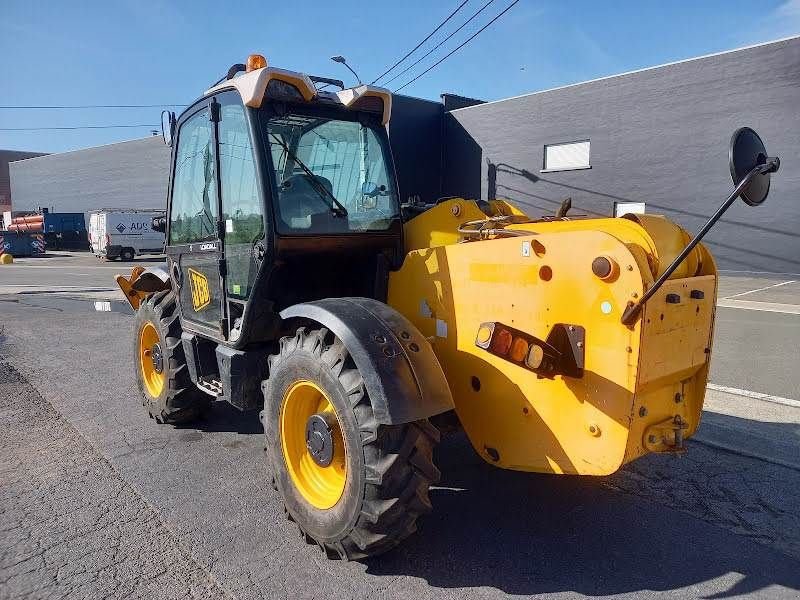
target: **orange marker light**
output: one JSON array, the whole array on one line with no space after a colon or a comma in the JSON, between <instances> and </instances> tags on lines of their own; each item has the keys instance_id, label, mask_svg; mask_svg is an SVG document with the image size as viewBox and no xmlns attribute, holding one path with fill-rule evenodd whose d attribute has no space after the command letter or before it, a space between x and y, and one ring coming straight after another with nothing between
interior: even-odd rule
<instances>
[{"instance_id":1,"label":"orange marker light","mask_svg":"<svg viewBox=\"0 0 800 600\"><path fill-rule=\"evenodd\" d=\"M259 69L267 67L267 62L264 56L259 54L253 54L248 56L246 66L246 71L249 72Z\"/></svg>"},{"instance_id":2,"label":"orange marker light","mask_svg":"<svg viewBox=\"0 0 800 600\"><path fill-rule=\"evenodd\" d=\"M514 337L509 354L510 359L517 362L522 362L528 353L529 345L527 341L520 337Z\"/></svg>"}]
</instances>

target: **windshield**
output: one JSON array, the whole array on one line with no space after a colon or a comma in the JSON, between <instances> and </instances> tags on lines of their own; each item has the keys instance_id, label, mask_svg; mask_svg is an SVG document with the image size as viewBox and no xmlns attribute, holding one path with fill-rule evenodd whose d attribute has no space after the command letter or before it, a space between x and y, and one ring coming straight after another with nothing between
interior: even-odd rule
<instances>
[{"instance_id":1,"label":"windshield","mask_svg":"<svg viewBox=\"0 0 800 600\"><path fill-rule=\"evenodd\" d=\"M397 194L385 160L385 146L374 129L357 121L347 121L295 114L273 115L267 120L266 128L278 192L277 206L278 228L285 233L342 233L350 231L386 231L399 215Z\"/></svg>"}]
</instances>

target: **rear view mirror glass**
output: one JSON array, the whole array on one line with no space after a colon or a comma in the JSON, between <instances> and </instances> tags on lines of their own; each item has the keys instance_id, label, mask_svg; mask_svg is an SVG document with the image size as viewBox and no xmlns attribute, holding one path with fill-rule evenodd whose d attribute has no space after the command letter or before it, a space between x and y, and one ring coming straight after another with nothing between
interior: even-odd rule
<instances>
[{"instance_id":1,"label":"rear view mirror glass","mask_svg":"<svg viewBox=\"0 0 800 600\"><path fill-rule=\"evenodd\" d=\"M166 145L172 147L173 139L176 123L175 113L170 111L164 110L161 114L161 121L162 137Z\"/></svg>"},{"instance_id":2,"label":"rear view mirror glass","mask_svg":"<svg viewBox=\"0 0 800 600\"><path fill-rule=\"evenodd\" d=\"M164 233L166 229L166 217L161 216L159 217L154 217L151 222L151 226L153 231Z\"/></svg>"},{"instance_id":3,"label":"rear view mirror glass","mask_svg":"<svg viewBox=\"0 0 800 600\"><path fill-rule=\"evenodd\" d=\"M765 164L768 155L762 140L754 130L748 127L739 128L733 135L730 144L729 154L730 170L734 184L738 185L754 167ZM763 173L755 176L750 183L740 194L742 198L748 205L757 206L765 200L769 192L770 186L770 173Z\"/></svg>"}]
</instances>

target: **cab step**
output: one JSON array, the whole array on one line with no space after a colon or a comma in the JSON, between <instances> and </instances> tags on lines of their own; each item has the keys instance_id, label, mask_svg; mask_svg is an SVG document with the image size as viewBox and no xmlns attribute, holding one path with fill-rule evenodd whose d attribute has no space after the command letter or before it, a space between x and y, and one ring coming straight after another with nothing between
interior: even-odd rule
<instances>
[{"instance_id":1,"label":"cab step","mask_svg":"<svg viewBox=\"0 0 800 600\"><path fill-rule=\"evenodd\" d=\"M223 395L223 387L221 381L215 377L206 376L199 378L196 385L202 391L216 398L217 398Z\"/></svg>"}]
</instances>

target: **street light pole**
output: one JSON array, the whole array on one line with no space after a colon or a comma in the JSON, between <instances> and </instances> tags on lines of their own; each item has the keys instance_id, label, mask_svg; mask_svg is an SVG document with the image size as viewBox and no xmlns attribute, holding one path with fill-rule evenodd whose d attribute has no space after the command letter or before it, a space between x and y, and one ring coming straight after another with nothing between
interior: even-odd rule
<instances>
[{"instance_id":1,"label":"street light pole","mask_svg":"<svg viewBox=\"0 0 800 600\"><path fill-rule=\"evenodd\" d=\"M330 57L332 61L339 63L343 65L354 75L357 80L359 85L363 85L362 81L358 75L347 63L345 57L339 55Z\"/></svg>"}]
</instances>

